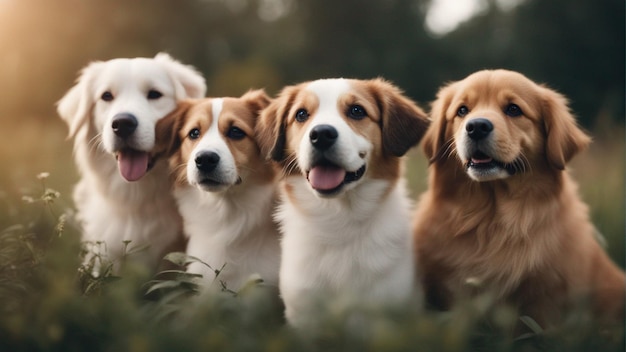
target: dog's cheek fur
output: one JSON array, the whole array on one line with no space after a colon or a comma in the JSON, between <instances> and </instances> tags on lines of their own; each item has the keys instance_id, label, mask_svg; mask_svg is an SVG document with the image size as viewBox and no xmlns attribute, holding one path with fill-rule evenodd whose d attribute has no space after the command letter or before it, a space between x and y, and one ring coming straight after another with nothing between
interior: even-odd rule
<instances>
[{"instance_id":1,"label":"dog's cheek fur","mask_svg":"<svg viewBox=\"0 0 626 352\"><path fill-rule=\"evenodd\" d=\"M255 128L255 137L260 149L262 157L268 160L273 160L277 162L283 161L285 157L284 149L285 145L285 116L286 112L289 108L288 104L288 100L284 95L269 104L261 113L260 117L257 122Z\"/></svg>"},{"instance_id":2,"label":"dog's cheek fur","mask_svg":"<svg viewBox=\"0 0 626 352\"><path fill-rule=\"evenodd\" d=\"M431 123L422 140L423 150L429 161L429 163L433 163L442 158L445 151L445 143L452 135L449 130L446 114L453 97L456 90L456 85L452 84L443 88L438 92L436 100L432 103L430 115Z\"/></svg>"},{"instance_id":3,"label":"dog's cheek fur","mask_svg":"<svg viewBox=\"0 0 626 352\"><path fill-rule=\"evenodd\" d=\"M158 121L155 126L155 154L162 154L166 157L168 157L175 153L180 147L182 139L180 132L187 118L187 114L194 102L190 100L179 102L176 109L166 116Z\"/></svg>"},{"instance_id":4,"label":"dog's cheek fur","mask_svg":"<svg viewBox=\"0 0 626 352\"><path fill-rule=\"evenodd\" d=\"M189 140L185 138L185 133L184 129L188 119L190 108L195 105L193 100L181 101L176 110L157 122L155 130L156 136L156 150L168 159L169 167L172 176L176 184L184 184L187 182L186 175L180 172L185 170L182 166L186 161L184 157Z\"/></svg>"},{"instance_id":5,"label":"dog's cheek fur","mask_svg":"<svg viewBox=\"0 0 626 352\"><path fill-rule=\"evenodd\" d=\"M543 117L547 135L546 148L546 155L548 160L556 169L563 170L567 162L575 155L586 148L591 141L590 137L585 134L578 126L568 107L565 97L547 88L542 87L544 99L543 106Z\"/></svg>"},{"instance_id":6,"label":"dog's cheek fur","mask_svg":"<svg viewBox=\"0 0 626 352\"><path fill-rule=\"evenodd\" d=\"M493 155L491 156L503 162L512 162L522 154L521 145L525 133L524 129L517 125L520 123L499 113L488 119L493 124L494 128L493 136L496 147ZM465 134L465 124L462 125L458 132ZM477 114L480 116L488 116L488 114ZM517 118L518 121L524 118L522 117Z\"/></svg>"},{"instance_id":7,"label":"dog's cheek fur","mask_svg":"<svg viewBox=\"0 0 626 352\"><path fill-rule=\"evenodd\" d=\"M519 146L520 154L529 162L533 165L538 165L545 164L545 142L543 136L542 128L537 121L526 118L521 118L523 119L514 120L515 128L512 139L513 138Z\"/></svg>"}]
</instances>

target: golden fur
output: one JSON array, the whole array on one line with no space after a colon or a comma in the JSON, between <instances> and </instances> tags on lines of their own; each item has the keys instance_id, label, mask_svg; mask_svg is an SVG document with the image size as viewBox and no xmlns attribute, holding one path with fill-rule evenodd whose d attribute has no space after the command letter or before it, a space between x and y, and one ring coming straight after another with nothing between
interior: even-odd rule
<instances>
[{"instance_id":1,"label":"golden fur","mask_svg":"<svg viewBox=\"0 0 626 352\"><path fill-rule=\"evenodd\" d=\"M449 84L440 90L431 112L432 125L423 139L423 148L430 161L429 189L421 196L415 216L414 229L416 252L428 301L433 306L446 309L455 301L478 292L488 292L545 325L556 324L577 303L589 302L598 318L623 319L625 287L624 274L608 257L597 242L595 230L589 219L588 208L577 195L577 186L565 168L567 162L588 145L590 139L576 124L563 96L514 72L502 70L476 72L463 80ZM487 142L477 142L468 137L476 123L476 119L486 119L493 127ZM498 163L490 170L491 160ZM473 148L483 149L478 154Z\"/></svg>"}]
</instances>

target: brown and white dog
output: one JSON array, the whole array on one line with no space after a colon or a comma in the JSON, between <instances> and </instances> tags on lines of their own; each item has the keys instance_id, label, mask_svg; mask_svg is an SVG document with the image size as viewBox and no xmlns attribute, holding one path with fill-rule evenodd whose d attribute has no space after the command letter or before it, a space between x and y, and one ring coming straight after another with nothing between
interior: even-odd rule
<instances>
[{"instance_id":1,"label":"brown and white dog","mask_svg":"<svg viewBox=\"0 0 626 352\"><path fill-rule=\"evenodd\" d=\"M281 165L284 173L281 188L282 203L277 210L276 218L280 223L283 236L281 244L282 256L279 287L286 309L286 318L292 326L304 329L315 328L320 311L341 301L361 306L376 307L406 303L414 292L414 266L410 222L410 204L403 180L403 155L420 140L428 125L425 113L391 84L381 79L367 80L328 79L309 82L284 88L280 95L263 113L257 128L257 135L263 154Z\"/></svg>"},{"instance_id":2,"label":"brown and white dog","mask_svg":"<svg viewBox=\"0 0 626 352\"><path fill-rule=\"evenodd\" d=\"M565 168L566 163L589 144L590 139L577 125L563 96L515 72L503 70L485 70L443 87L432 107L432 124L424 139L424 150L431 163L429 186L419 202L414 225L416 248L428 300L432 305L445 308L476 291L489 293L546 326L557 324L562 316L577 302L586 300L601 318L623 317L625 288L624 273L613 264L596 240L594 228L589 219L587 206L579 198L576 185Z\"/></svg>"},{"instance_id":3,"label":"brown and white dog","mask_svg":"<svg viewBox=\"0 0 626 352\"><path fill-rule=\"evenodd\" d=\"M125 241L130 241L129 248L149 247L131 257L155 272L164 254L183 243L180 217L171 194L165 190L171 188L166 164L155 159L155 123L176 108L177 102L183 99L204 97L206 87L204 79L194 68L182 64L163 52L152 58L122 58L101 62L93 62L83 69L77 82L58 103L58 113L69 126L69 137L74 137L74 154L81 178L74 191L73 198L78 211L77 217L82 227L82 240L91 243L102 243L104 248L95 247L104 251L99 255L106 256L119 268L119 261L125 254ZM100 272L98 256L88 256L87 261L94 260L94 271Z\"/></svg>"},{"instance_id":4,"label":"brown and white dog","mask_svg":"<svg viewBox=\"0 0 626 352\"><path fill-rule=\"evenodd\" d=\"M207 288L211 282L220 281L230 290L237 291L253 274L257 274L268 284L277 286L280 254L278 229L271 216L275 206L276 187L274 167L263 159L255 139L254 129L260 112L271 100L262 90L248 92L239 98L210 98L182 102L177 110L159 122L157 128L158 139L163 141L175 181L174 195L183 218L184 232L188 237L187 254L198 258L210 266L197 261L190 264L187 271L203 275ZM216 281L215 271L220 270Z\"/></svg>"}]
</instances>

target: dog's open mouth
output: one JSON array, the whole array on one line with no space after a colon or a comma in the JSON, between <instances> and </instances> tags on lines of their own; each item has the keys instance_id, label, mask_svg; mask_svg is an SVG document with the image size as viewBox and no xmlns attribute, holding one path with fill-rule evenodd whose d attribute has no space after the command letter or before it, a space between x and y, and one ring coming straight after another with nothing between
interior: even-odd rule
<instances>
[{"instance_id":1,"label":"dog's open mouth","mask_svg":"<svg viewBox=\"0 0 626 352\"><path fill-rule=\"evenodd\" d=\"M493 158L481 151L476 151L471 157L466 166L467 169L474 169L480 171L486 171L494 169L501 169L506 170L510 175L515 174L516 170L515 165L505 163L497 160Z\"/></svg>"},{"instance_id":2,"label":"dog's open mouth","mask_svg":"<svg viewBox=\"0 0 626 352\"><path fill-rule=\"evenodd\" d=\"M137 181L147 173L153 167L153 160L151 157L149 152L141 151L133 149L122 149L115 155L118 163L118 168L122 177L128 181Z\"/></svg>"},{"instance_id":3,"label":"dog's open mouth","mask_svg":"<svg viewBox=\"0 0 626 352\"><path fill-rule=\"evenodd\" d=\"M353 172L348 171L326 160L322 160L310 169L307 174L307 179L314 190L322 194L329 195L337 192L345 185L358 180L364 175L366 168L365 164L357 170Z\"/></svg>"}]
</instances>

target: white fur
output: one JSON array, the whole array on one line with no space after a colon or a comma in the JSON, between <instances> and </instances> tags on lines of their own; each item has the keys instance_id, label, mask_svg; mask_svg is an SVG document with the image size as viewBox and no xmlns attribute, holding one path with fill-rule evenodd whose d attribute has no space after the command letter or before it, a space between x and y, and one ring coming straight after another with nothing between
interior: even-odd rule
<instances>
[{"instance_id":1,"label":"white fur","mask_svg":"<svg viewBox=\"0 0 626 352\"><path fill-rule=\"evenodd\" d=\"M74 154L81 178L74 191L74 201L77 208L77 217L82 227L82 237L84 241L105 243L107 256L117 264L122 255L125 241L130 241L129 248L149 247L141 252L139 260L153 270L157 267L167 248L181 239L181 220L171 194L167 166L164 161L157 161L153 168L140 180L130 183L123 179L119 174L114 154L125 146L145 151L151 151L155 142L154 130L156 122L174 109L178 100L203 97L206 88L203 77L193 69L174 60L166 54L161 53L154 58L115 59L104 62L94 62L84 68L75 86L59 101L58 108L59 115L70 127L70 137L74 137ZM117 113L133 113L138 121L137 131L124 144L112 133L111 119ZM147 99L147 92L151 89L159 90L163 95L160 99ZM109 103L100 98L104 91L109 91L115 96Z\"/></svg>"},{"instance_id":2,"label":"white fur","mask_svg":"<svg viewBox=\"0 0 626 352\"><path fill-rule=\"evenodd\" d=\"M280 272L280 291L286 307L286 318L291 325L306 331L315 328L321 308L334 309L327 304L367 308L385 307L407 303L414 292L414 266L410 220L411 206L403 180L391 179L370 179L367 170L365 175L359 180L344 186L340 193L330 197L321 195L314 191L303 175L293 175L286 178L282 188L282 202L275 216L280 223L283 236L282 245L282 260ZM369 166L373 143L350 128L337 109L337 101L340 95L351 88L345 80L323 80L314 82L306 88L318 95L320 104L317 114L310 117L310 128L321 123L333 125L340 135L335 145L325 156L350 171L359 169L363 164ZM307 131L296 152L298 165L304 173L310 168L310 156L313 152Z\"/></svg>"},{"instance_id":3,"label":"white fur","mask_svg":"<svg viewBox=\"0 0 626 352\"><path fill-rule=\"evenodd\" d=\"M186 167L189 184L177 187L174 192L184 223L184 231L188 238L187 254L199 258L211 267L198 262L191 263L188 268L189 272L203 275L205 286L221 289L221 282L230 290L237 291L252 277L258 275L267 284L277 286L280 257L279 235L277 227L272 218L275 203L276 189L274 182L256 182L254 173L250 172L243 166L241 173L228 146L218 129L218 118L222 110L222 99L213 99L212 104L214 118L210 127L193 150ZM226 183L219 187L207 188L199 183L200 176L194 162L196 155L203 151L211 151L220 155L220 161L213 175ZM223 268L217 277L215 271Z\"/></svg>"}]
</instances>

